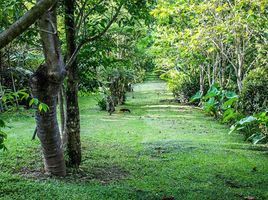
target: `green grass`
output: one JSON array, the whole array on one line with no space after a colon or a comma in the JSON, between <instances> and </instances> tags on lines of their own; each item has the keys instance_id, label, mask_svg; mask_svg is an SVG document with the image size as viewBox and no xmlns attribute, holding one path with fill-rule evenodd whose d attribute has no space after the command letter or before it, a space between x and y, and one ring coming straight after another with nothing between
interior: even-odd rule
<instances>
[{"instance_id":1,"label":"green grass","mask_svg":"<svg viewBox=\"0 0 268 200\"><path fill-rule=\"evenodd\" d=\"M173 196L177 199L243 199L247 196L252 196L258 199L268 199L268 149L264 146L253 146L245 142L241 135L228 135L228 127L219 123L212 118L205 115L200 109L187 106L164 103L160 103L160 100L172 98L171 94L166 92L164 83L151 81L136 86L133 99L129 93L127 104L120 107L126 107L131 110L131 114L117 112L111 116L99 110L94 97L80 97L81 123L81 131L83 154L83 162L79 171L71 173L65 178L49 178L42 174L43 167L39 141L31 141L31 137L35 127L33 115L33 111L10 113L8 120L12 128L8 130L8 137L7 146L9 151L0 154L0 199L43 199L47 200L54 199L92 199L97 200L116 199L146 199L159 200L166 196Z\"/></svg>"}]
</instances>

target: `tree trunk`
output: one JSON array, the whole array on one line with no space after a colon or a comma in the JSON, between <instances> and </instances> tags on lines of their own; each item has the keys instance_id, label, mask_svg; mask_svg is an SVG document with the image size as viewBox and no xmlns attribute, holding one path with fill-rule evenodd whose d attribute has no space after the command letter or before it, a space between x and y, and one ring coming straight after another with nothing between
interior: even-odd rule
<instances>
[{"instance_id":1,"label":"tree trunk","mask_svg":"<svg viewBox=\"0 0 268 200\"><path fill-rule=\"evenodd\" d=\"M77 64L75 60L68 68L67 82L66 99L66 103L67 119L66 124L67 144L68 164L72 167L78 167L81 162L81 153L80 130L80 118L79 114L78 93L78 83ZM76 51L76 46L75 35L76 37L75 28L74 16L75 8L75 0L65 0L65 19L66 33L67 51L67 55L66 57L68 61Z\"/></svg>"},{"instance_id":2,"label":"tree trunk","mask_svg":"<svg viewBox=\"0 0 268 200\"><path fill-rule=\"evenodd\" d=\"M46 172L50 173L57 176L66 176L66 170L62 147L59 128L57 118L57 96L60 90L61 85L65 75L64 63L62 57L59 41L57 33L55 33L57 25L56 20L56 8L54 8L44 14L41 18L38 24L41 30L46 30L40 32L41 39L43 47L45 58L45 64L40 66L34 74L31 80L31 87L33 96L49 106L49 110L46 112L37 110L36 115L36 120L38 132L38 136L41 142L42 150L43 150L44 162Z\"/></svg>"},{"instance_id":3,"label":"tree trunk","mask_svg":"<svg viewBox=\"0 0 268 200\"><path fill-rule=\"evenodd\" d=\"M61 137L63 145L64 147L67 142L67 136L65 132L66 130L66 109L65 104L66 106L65 102L66 102L65 98L66 96L64 87L62 84L60 91L58 95L58 101L60 112L61 125L60 127Z\"/></svg>"},{"instance_id":4,"label":"tree trunk","mask_svg":"<svg viewBox=\"0 0 268 200\"><path fill-rule=\"evenodd\" d=\"M204 94L204 66L202 65L200 65L200 90L201 94Z\"/></svg>"},{"instance_id":5,"label":"tree trunk","mask_svg":"<svg viewBox=\"0 0 268 200\"><path fill-rule=\"evenodd\" d=\"M211 73L210 66L208 63L207 68L207 74L209 86L211 86L212 85L211 80Z\"/></svg>"}]
</instances>

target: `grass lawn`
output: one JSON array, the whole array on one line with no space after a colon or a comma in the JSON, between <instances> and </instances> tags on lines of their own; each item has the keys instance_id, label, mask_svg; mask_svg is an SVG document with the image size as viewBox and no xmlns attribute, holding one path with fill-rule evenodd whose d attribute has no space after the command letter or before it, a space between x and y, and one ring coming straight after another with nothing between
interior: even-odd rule
<instances>
[{"instance_id":1,"label":"grass lawn","mask_svg":"<svg viewBox=\"0 0 268 200\"><path fill-rule=\"evenodd\" d=\"M7 152L0 152L0 198L5 200L12 199L76 200L85 199L101 200L114 199L129 199L160 200L164 197L173 197L177 200L194 199L224 199L228 200L243 199L248 196L252 196L256 199L268 199L268 148L263 146L254 146L245 142L241 135L228 135L229 128L219 123L212 118L205 115L200 109L182 105L170 104L159 100L172 99L171 93L166 92L164 83L152 81L136 85L133 99L130 93L126 105L122 106L130 109L131 113L122 113L118 111L110 117L106 112L99 111L94 97L80 97L81 123L81 131L83 155L83 162L79 171L69 171L69 175L65 178L52 178L42 174L43 166L39 141L31 141L31 137L35 127L33 111L24 111L8 114L9 125L13 128L8 129Z\"/></svg>"}]
</instances>

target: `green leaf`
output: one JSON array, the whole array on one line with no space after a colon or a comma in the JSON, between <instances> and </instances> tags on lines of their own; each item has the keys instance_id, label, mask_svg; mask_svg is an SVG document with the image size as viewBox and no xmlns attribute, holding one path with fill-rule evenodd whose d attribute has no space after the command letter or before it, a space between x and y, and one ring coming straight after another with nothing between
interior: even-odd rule
<instances>
[{"instance_id":1,"label":"green leaf","mask_svg":"<svg viewBox=\"0 0 268 200\"><path fill-rule=\"evenodd\" d=\"M247 116L249 117L246 117L242 119L238 122L238 124L243 125L251 123L257 121L257 118L252 116Z\"/></svg>"},{"instance_id":2,"label":"green leaf","mask_svg":"<svg viewBox=\"0 0 268 200\"><path fill-rule=\"evenodd\" d=\"M225 107L229 107L233 105L233 103L237 101L238 99L238 97L234 97L232 98L231 98L224 102L223 105Z\"/></svg>"},{"instance_id":3,"label":"green leaf","mask_svg":"<svg viewBox=\"0 0 268 200\"><path fill-rule=\"evenodd\" d=\"M228 108L230 109L225 110L223 114L223 122L226 122L231 119L236 117L237 115L237 114L233 108Z\"/></svg>"},{"instance_id":4,"label":"green leaf","mask_svg":"<svg viewBox=\"0 0 268 200\"><path fill-rule=\"evenodd\" d=\"M42 111L47 112L47 111L49 108L47 104L41 103L40 103L38 107L39 111Z\"/></svg>"},{"instance_id":5,"label":"green leaf","mask_svg":"<svg viewBox=\"0 0 268 200\"><path fill-rule=\"evenodd\" d=\"M191 103L197 100L201 99L202 95L202 92L200 91L198 91L195 95L190 98L190 103Z\"/></svg>"},{"instance_id":6,"label":"green leaf","mask_svg":"<svg viewBox=\"0 0 268 200\"><path fill-rule=\"evenodd\" d=\"M266 136L261 133L257 133L252 135L246 140L251 141L253 141L251 142L255 145L262 141L262 140L266 139Z\"/></svg>"},{"instance_id":7,"label":"green leaf","mask_svg":"<svg viewBox=\"0 0 268 200\"><path fill-rule=\"evenodd\" d=\"M207 93L204 97L205 100L216 96L220 93L219 92L218 88L216 84L215 84L211 86Z\"/></svg>"},{"instance_id":8,"label":"green leaf","mask_svg":"<svg viewBox=\"0 0 268 200\"><path fill-rule=\"evenodd\" d=\"M238 96L235 92L229 91L227 91L225 95L228 99L237 98L238 98Z\"/></svg>"},{"instance_id":9,"label":"green leaf","mask_svg":"<svg viewBox=\"0 0 268 200\"><path fill-rule=\"evenodd\" d=\"M33 104L37 106L39 102L40 101L36 98L32 98L29 103L30 106L34 105Z\"/></svg>"}]
</instances>

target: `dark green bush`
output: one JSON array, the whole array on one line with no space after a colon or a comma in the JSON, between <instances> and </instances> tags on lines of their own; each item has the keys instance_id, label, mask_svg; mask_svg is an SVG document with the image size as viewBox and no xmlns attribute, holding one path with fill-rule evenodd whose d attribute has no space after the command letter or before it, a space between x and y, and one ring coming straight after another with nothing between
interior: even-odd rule
<instances>
[{"instance_id":1,"label":"dark green bush","mask_svg":"<svg viewBox=\"0 0 268 200\"><path fill-rule=\"evenodd\" d=\"M1 118L0 121L0 150L7 150L5 145L4 144L5 141L7 137L7 134L3 131L1 130L5 127L5 123Z\"/></svg>"},{"instance_id":2,"label":"dark green bush","mask_svg":"<svg viewBox=\"0 0 268 200\"><path fill-rule=\"evenodd\" d=\"M244 80L243 83L243 88L240 95L239 102L239 109L242 113L247 114L251 114L260 112L268 108L268 69L261 68L257 68L257 69L252 70Z\"/></svg>"},{"instance_id":3,"label":"dark green bush","mask_svg":"<svg viewBox=\"0 0 268 200\"><path fill-rule=\"evenodd\" d=\"M105 97L101 99L98 99L97 105L99 106L100 110L105 111L106 110L106 106L107 102Z\"/></svg>"}]
</instances>

